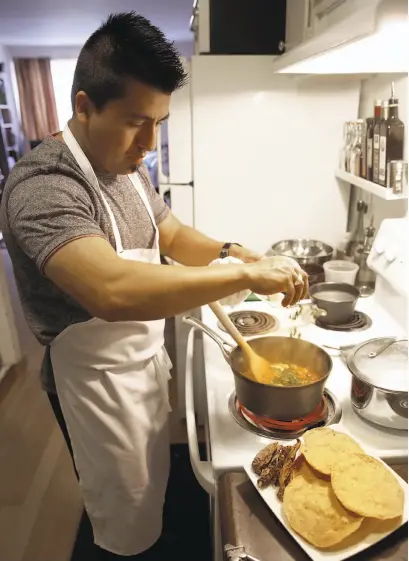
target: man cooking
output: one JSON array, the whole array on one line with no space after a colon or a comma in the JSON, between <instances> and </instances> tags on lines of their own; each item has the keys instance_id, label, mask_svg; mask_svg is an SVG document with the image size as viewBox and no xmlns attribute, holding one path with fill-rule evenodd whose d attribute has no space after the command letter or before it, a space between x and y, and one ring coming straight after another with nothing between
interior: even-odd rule
<instances>
[{"instance_id":1,"label":"man cooking","mask_svg":"<svg viewBox=\"0 0 409 561\"><path fill-rule=\"evenodd\" d=\"M28 322L37 339L48 348L42 368L42 382L74 458L86 509L92 524L95 542L101 549L101 560L140 554L150 548L161 534L163 505L169 470L168 399L169 360L164 349L164 319L246 289L262 294L285 293L283 305L291 305L304 297L309 283L295 261L285 258L260 260L259 256L239 245L214 240L180 223L153 189L142 159L154 148L158 128L168 118L171 94L187 80L176 50L160 31L144 18L132 12L113 15L87 40L78 58L72 90L73 116L62 132L47 138L18 162L10 175L1 202L1 219L4 238L12 260L22 305ZM210 262L228 254L245 263L207 266ZM186 267L161 266L160 255L168 256Z\"/></svg>"}]
</instances>

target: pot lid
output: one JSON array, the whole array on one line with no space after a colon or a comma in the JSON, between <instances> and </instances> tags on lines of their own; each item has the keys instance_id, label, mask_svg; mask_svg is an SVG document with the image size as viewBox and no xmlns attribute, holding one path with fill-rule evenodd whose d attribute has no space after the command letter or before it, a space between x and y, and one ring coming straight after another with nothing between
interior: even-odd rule
<instances>
[{"instance_id":1,"label":"pot lid","mask_svg":"<svg viewBox=\"0 0 409 561\"><path fill-rule=\"evenodd\" d=\"M371 385L383 390L395 392L408 392L408 341L390 337L384 338L372 339L354 348L348 356L347 360L350 370L361 380Z\"/></svg>"}]
</instances>

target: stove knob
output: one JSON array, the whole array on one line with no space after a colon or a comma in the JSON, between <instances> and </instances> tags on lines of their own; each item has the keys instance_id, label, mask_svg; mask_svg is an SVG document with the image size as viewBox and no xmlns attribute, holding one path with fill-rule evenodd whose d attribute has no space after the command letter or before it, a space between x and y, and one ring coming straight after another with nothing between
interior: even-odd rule
<instances>
[{"instance_id":1,"label":"stove knob","mask_svg":"<svg viewBox=\"0 0 409 561\"><path fill-rule=\"evenodd\" d=\"M382 241L378 241L376 244L374 249L378 256L382 255L385 251L385 247Z\"/></svg>"},{"instance_id":2,"label":"stove knob","mask_svg":"<svg viewBox=\"0 0 409 561\"><path fill-rule=\"evenodd\" d=\"M395 250L388 250L387 252L386 250L385 257L386 261L390 264L391 263L395 260L397 256Z\"/></svg>"}]
</instances>

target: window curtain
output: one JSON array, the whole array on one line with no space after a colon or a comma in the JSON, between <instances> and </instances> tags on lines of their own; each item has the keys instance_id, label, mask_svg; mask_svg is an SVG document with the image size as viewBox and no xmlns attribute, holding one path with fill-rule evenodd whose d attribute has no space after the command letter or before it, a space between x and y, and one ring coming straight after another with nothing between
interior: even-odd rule
<instances>
[{"instance_id":1,"label":"window curtain","mask_svg":"<svg viewBox=\"0 0 409 561\"><path fill-rule=\"evenodd\" d=\"M40 58L38 59L15 59L14 61L18 86L23 130L27 141L31 143L41 140L49 134L58 132L59 126L53 85L51 72L50 59L46 58Z\"/></svg>"}]
</instances>

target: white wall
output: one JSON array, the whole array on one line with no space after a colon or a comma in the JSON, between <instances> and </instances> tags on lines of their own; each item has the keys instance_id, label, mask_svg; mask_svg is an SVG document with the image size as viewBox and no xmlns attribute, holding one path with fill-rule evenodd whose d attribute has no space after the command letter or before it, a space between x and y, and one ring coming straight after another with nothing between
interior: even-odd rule
<instances>
[{"instance_id":1,"label":"white wall","mask_svg":"<svg viewBox=\"0 0 409 561\"><path fill-rule=\"evenodd\" d=\"M388 75L382 74L363 80L362 85L360 99L359 115L362 119L373 115L374 100L379 99L386 100L390 98L391 90L391 82L395 81L395 94L399 100L399 115L401 119L405 124L405 154L404 158L408 161L408 128L409 124L408 119L408 101L407 97L408 79L407 74ZM370 208L367 216L369 221L371 213L373 213L375 226L377 229L384 218L397 218L404 217L407 213L408 206L406 201L385 201L356 189L353 195L353 207L356 208L356 199L361 198L369 204Z\"/></svg>"},{"instance_id":2,"label":"white wall","mask_svg":"<svg viewBox=\"0 0 409 561\"><path fill-rule=\"evenodd\" d=\"M336 246L343 237L346 228L349 192L345 187L340 187L334 173L342 139L343 121L357 116L360 82L357 78L323 77L300 79L289 76L272 74L273 57L253 56L193 56L192 61L194 196L194 221L196 228L217 239L238 241L259 251L266 251L269 245L281 239L302 237L318 239Z\"/></svg>"},{"instance_id":3,"label":"white wall","mask_svg":"<svg viewBox=\"0 0 409 561\"><path fill-rule=\"evenodd\" d=\"M71 91L76 64L76 58L72 58L64 59L51 59L51 70L59 125L61 131L72 116L71 95Z\"/></svg>"}]
</instances>

